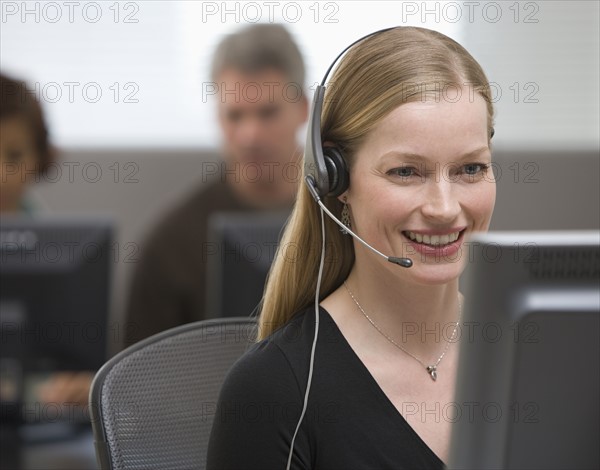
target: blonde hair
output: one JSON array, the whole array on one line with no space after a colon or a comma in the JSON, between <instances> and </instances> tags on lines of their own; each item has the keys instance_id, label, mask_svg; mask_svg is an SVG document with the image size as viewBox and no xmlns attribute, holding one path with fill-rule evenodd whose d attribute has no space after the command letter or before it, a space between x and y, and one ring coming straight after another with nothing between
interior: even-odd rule
<instances>
[{"instance_id":1,"label":"blonde hair","mask_svg":"<svg viewBox=\"0 0 600 470\"><path fill-rule=\"evenodd\" d=\"M324 99L321 126L322 142L330 141L343 151L347 164L351 169L354 154L369 132L394 109L405 103L424 99L424 94L439 99L449 85L462 90L467 87L482 96L487 104L489 137L493 124L494 111L488 80L480 65L460 44L439 32L419 27L398 27L372 36L354 45L340 61L327 87ZM314 302L322 239L319 208L307 190L303 174L296 200L266 282L259 321L258 340L266 338L274 331L287 323L296 313ZM354 250L351 236L341 234L338 226L326 216L325 221L326 253L319 301L337 289L347 277L354 262ZM339 218L343 204L336 197L324 197L322 202Z\"/></svg>"}]
</instances>

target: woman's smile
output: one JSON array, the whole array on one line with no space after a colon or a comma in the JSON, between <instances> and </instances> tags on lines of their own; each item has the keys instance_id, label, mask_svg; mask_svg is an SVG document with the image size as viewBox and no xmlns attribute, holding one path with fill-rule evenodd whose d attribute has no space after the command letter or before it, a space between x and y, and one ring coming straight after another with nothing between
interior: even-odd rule
<instances>
[{"instance_id":1,"label":"woman's smile","mask_svg":"<svg viewBox=\"0 0 600 470\"><path fill-rule=\"evenodd\" d=\"M417 252L426 255L434 255L437 257L447 257L455 255L461 248L466 228L460 229L452 229L441 234L438 230L434 235L432 230L430 233L425 232L403 231L402 234L405 238L409 246Z\"/></svg>"}]
</instances>

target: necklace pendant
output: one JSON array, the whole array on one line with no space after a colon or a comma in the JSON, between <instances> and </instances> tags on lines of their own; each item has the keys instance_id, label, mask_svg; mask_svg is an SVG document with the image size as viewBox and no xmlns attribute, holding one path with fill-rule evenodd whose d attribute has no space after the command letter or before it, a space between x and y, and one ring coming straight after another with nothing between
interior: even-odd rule
<instances>
[{"instance_id":1,"label":"necklace pendant","mask_svg":"<svg viewBox=\"0 0 600 470\"><path fill-rule=\"evenodd\" d=\"M436 381L437 377L437 372L436 370L437 366L435 365L431 365L426 368L427 371L430 375L432 379L432 380Z\"/></svg>"}]
</instances>

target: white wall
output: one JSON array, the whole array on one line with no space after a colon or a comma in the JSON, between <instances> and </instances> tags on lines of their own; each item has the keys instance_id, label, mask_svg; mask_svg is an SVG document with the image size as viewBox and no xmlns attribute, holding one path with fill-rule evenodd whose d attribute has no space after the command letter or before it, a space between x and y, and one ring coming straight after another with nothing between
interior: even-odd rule
<instances>
[{"instance_id":1,"label":"white wall","mask_svg":"<svg viewBox=\"0 0 600 470\"><path fill-rule=\"evenodd\" d=\"M416 25L437 29L462 43L478 59L501 95L497 103L498 112L496 146L512 148L597 148L599 137L599 1L486 1L464 2L441 1L240 2L144 1L128 2L77 2L70 11L68 2L2 1L0 69L26 78L38 91L50 120L55 143L64 149L97 147L108 148L218 148L220 138L214 118L214 102L206 93L210 59L214 48L223 36L255 20L284 22L300 45L306 58L308 87L319 81L331 60L350 42L373 30L394 25ZM96 91L103 93L96 103Z\"/></svg>"},{"instance_id":2,"label":"white wall","mask_svg":"<svg viewBox=\"0 0 600 470\"><path fill-rule=\"evenodd\" d=\"M484 68L490 81L495 82L500 86L502 97L497 103L497 144L503 148L540 150L561 148L567 150L598 149L600 126L600 52L599 47L600 25L600 1L538 1L534 2L499 2L502 6L502 17L497 23L480 19L468 24L464 31L467 48ZM493 16L494 8L489 8L489 18Z\"/></svg>"}]
</instances>

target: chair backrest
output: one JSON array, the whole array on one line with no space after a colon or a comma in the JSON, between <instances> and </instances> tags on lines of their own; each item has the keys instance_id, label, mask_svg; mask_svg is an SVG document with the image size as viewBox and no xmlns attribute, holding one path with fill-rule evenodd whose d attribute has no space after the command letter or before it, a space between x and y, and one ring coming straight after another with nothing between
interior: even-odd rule
<instances>
[{"instance_id":1,"label":"chair backrest","mask_svg":"<svg viewBox=\"0 0 600 470\"><path fill-rule=\"evenodd\" d=\"M166 469L204 469L206 460L206 452L220 388L230 367L248 349L256 337L257 325L255 319L242 317L208 320L182 325L155 335L133 345L110 359L96 374L90 390L90 411L98 462L101 470Z\"/></svg>"}]
</instances>

